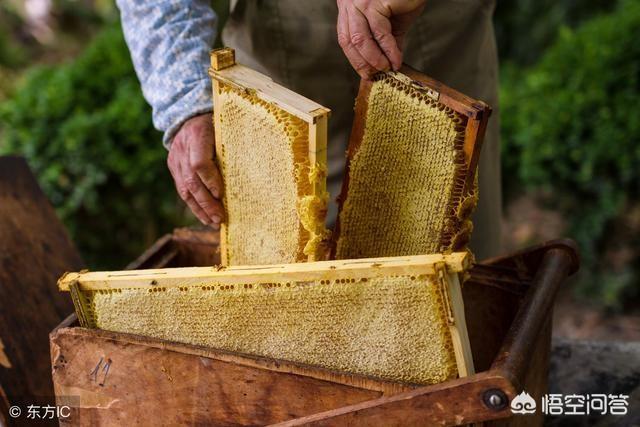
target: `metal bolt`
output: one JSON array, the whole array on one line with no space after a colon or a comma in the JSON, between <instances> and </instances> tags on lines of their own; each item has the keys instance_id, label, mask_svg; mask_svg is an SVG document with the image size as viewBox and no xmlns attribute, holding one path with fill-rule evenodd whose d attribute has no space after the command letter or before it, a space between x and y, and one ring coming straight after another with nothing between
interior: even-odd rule
<instances>
[{"instance_id":1,"label":"metal bolt","mask_svg":"<svg viewBox=\"0 0 640 427\"><path fill-rule=\"evenodd\" d=\"M491 395L489 398L489 402L492 406L496 407L501 405L502 403L502 399L499 395L495 394L491 394Z\"/></svg>"},{"instance_id":2,"label":"metal bolt","mask_svg":"<svg viewBox=\"0 0 640 427\"><path fill-rule=\"evenodd\" d=\"M502 390L498 389L491 389L483 392L483 401L486 406L490 409L497 411L504 409L508 403L508 399L506 395Z\"/></svg>"}]
</instances>

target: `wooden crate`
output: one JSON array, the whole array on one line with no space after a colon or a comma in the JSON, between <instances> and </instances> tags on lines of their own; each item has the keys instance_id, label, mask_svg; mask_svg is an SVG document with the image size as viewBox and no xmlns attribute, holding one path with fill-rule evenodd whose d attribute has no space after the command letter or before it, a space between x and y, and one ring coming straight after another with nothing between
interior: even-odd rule
<instances>
[{"instance_id":1,"label":"wooden crate","mask_svg":"<svg viewBox=\"0 0 640 427\"><path fill-rule=\"evenodd\" d=\"M541 423L541 415L512 417L508 402L523 389L537 399L546 391L553 301L559 286L578 266L577 252L572 241L557 240L477 265L470 270L470 278L463 286L466 316L476 374L436 385L422 387L384 381L296 364L130 335L79 328L73 314L50 334L54 387L60 400L70 396L75 404L71 417L64 422L73 425L157 425L361 425L451 425L485 422L489 425L535 425ZM213 264L218 235L205 231L179 230L163 238L129 267L134 269Z\"/></svg>"}]
</instances>

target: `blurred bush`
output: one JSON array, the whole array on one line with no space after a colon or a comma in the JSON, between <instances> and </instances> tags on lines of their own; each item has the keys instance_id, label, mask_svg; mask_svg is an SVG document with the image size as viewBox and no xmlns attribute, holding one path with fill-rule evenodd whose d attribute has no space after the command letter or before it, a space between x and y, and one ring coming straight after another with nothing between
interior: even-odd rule
<instances>
[{"instance_id":1,"label":"blurred bush","mask_svg":"<svg viewBox=\"0 0 640 427\"><path fill-rule=\"evenodd\" d=\"M67 64L54 67L37 67L29 72L11 99L0 105L0 153L17 153L25 156L39 178L39 182L57 210L91 268L119 268L137 256L160 234L183 222L183 218L166 164L166 152L161 143L161 135L152 127L150 109L142 96L120 28L111 27L101 32L77 59Z\"/></svg>"},{"instance_id":2,"label":"blurred bush","mask_svg":"<svg viewBox=\"0 0 640 427\"><path fill-rule=\"evenodd\" d=\"M640 242L640 212L637 208L640 184L640 45L637 40L640 27L640 0L623 1L613 12L593 19L574 30L564 28L555 42L544 54L534 67L522 70L512 65L503 68L501 101L504 172L511 194L520 188L545 190L547 201L564 214L570 226L570 233L580 244L584 258L582 279L579 290L609 306L619 306L626 297L638 294L640 275L638 250ZM514 176L520 179L514 184Z\"/></svg>"},{"instance_id":3,"label":"blurred bush","mask_svg":"<svg viewBox=\"0 0 640 427\"><path fill-rule=\"evenodd\" d=\"M551 44L555 41L561 27L574 27L602 12L609 12L615 8L616 1L603 0L511 0L509 1L497 1L494 19L494 24L500 55L501 61L517 64L521 66L534 64Z\"/></svg>"}]
</instances>

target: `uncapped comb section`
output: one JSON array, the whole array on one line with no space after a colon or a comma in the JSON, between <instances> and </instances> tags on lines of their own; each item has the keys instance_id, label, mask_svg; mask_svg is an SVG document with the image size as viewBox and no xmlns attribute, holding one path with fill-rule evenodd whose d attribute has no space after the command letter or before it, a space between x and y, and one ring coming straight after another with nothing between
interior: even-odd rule
<instances>
[{"instance_id":1,"label":"uncapped comb section","mask_svg":"<svg viewBox=\"0 0 640 427\"><path fill-rule=\"evenodd\" d=\"M226 48L212 51L210 73L213 83L214 123L217 159L224 181L223 201L228 218L221 228L221 257L224 265L286 263L323 259L327 249L328 232L324 226L328 196L326 189L326 132L329 110L271 81L268 77L235 63L234 50Z\"/></svg>"},{"instance_id":2,"label":"uncapped comb section","mask_svg":"<svg viewBox=\"0 0 640 427\"><path fill-rule=\"evenodd\" d=\"M434 255L350 261L337 261L255 267L195 268L66 274L58 283L61 290L71 290L77 311L85 326L141 335L316 366L395 381L419 384L430 384L473 373L458 276L468 269L469 259L466 253L456 253L448 256Z\"/></svg>"},{"instance_id":3,"label":"uncapped comb section","mask_svg":"<svg viewBox=\"0 0 640 427\"><path fill-rule=\"evenodd\" d=\"M476 204L475 176L480 147L490 110L485 104L470 99L404 66L400 73L392 72L377 74L372 81L362 81L356 104L356 114L349 147L347 173L340 199L340 215L335 237L334 257L340 259L406 255L464 250L472 229L470 215Z\"/></svg>"}]
</instances>

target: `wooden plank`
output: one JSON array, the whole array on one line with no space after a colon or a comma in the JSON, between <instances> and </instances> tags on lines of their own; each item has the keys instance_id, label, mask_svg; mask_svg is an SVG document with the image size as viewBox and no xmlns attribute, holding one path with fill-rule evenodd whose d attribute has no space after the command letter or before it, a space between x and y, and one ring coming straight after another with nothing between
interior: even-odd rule
<instances>
[{"instance_id":1,"label":"wooden plank","mask_svg":"<svg viewBox=\"0 0 640 427\"><path fill-rule=\"evenodd\" d=\"M53 391L50 374L49 351L47 344L48 333L74 309L67 295L60 295L52 285L63 271L82 269L83 262L49 202L38 186L24 159L16 157L0 157L0 345L2 354L0 358L0 385L10 402L18 400L53 404Z\"/></svg>"},{"instance_id":2,"label":"wooden plank","mask_svg":"<svg viewBox=\"0 0 640 427\"><path fill-rule=\"evenodd\" d=\"M221 116L220 109L216 108L216 105L220 105L220 100L219 100L221 91L220 82L216 80L212 80L212 93L214 109L213 112L213 121L216 157L218 167L222 176L226 175L221 166L225 164L222 156L224 152L222 135ZM221 261L222 265L229 265L227 243L227 237L228 231L226 221L223 221L220 225L220 241L219 248ZM211 64L213 69L217 69L218 65L218 60L213 58L216 56L212 54ZM225 195L222 195L223 205L228 205L224 199Z\"/></svg>"},{"instance_id":3,"label":"wooden plank","mask_svg":"<svg viewBox=\"0 0 640 427\"><path fill-rule=\"evenodd\" d=\"M463 298L458 274L452 273L446 273L446 280L445 284L448 288L448 293L451 300L451 306L453 322L449 327L452 338L456 360L460 377L464 377L472 375L475 373L473 361L473 357L470 345L465 316L465 312Z\"/></svg>"},{"instance_id":4,"label":"wooden plank","mask_svg":"<svg viewBox=\"0 0 640 427\"><path fill-rule=\"evenodd\" d=\"M70 402L73 409L71 419L65 421L65 425L121 425L148 424L153 420L162 420L162 425L266 425L380 397L382 392L279 370L277 364L261 366L241 363L237 360L224 360L213 352L200 355L184 352L184 347L160 342L150 345L148 340L139 340L133 337L75 328L62 328L51 335L51 356L53 368L53 380L57 396L76 396Z\"/></svg>"},{"instance_id":5,"label":"wooden plank","mask_svg":"<svg viewBox=\"0 0 640 427\"><path fill-rule=\"evenodd\" d=\"M219 82L230 86L238 90L256 95L260 99L274 105L305 121L310 124L314 122L316 115L314 112L320 109L324 109L323 106L276 83L270 78L260 73L240 64L235 65L219 70L210 67L209 73L211 77Z\"/></svg>"},{"instance_id":6,"label":"wooden plank","mask_svg":"<svg viewBox=\"0 0 640 427\"><path fill-rule=\"evenodd\" d=\"M322 108L315 111L316 116L313 122L309 124L309 164L320 176L316 179L312 179L312 196L316 196L319 200L323 200L326 195L327 157L328 121L330 114L330 109ZM312 262L327 259L327 255L326 251L315 250L315 252L308 255L308 261ZM326 216L326 210L323 216Z\"/></svg>"},{"instance_id":7,"label":"wooden plank","mask_svg":"<svg viewBox=\"0 0 640 427\"><path fill-rule=\"evenodd\" d=\"M280 427L307 426L348 426L359 425L387 427L397 426L402 427L433 425L459 425L513 416L507 406L500 410L489 409L484 403L481 395L486 391L492 389L502 390L509 400L515 396L515 391L510 382L498 373L491 371L435 385L422 387L390 396L386 396L360 403L280 423L273 425Z\"/></svg>"},{"instance_id":8,"label":"wooden plank","mask_svg":"<svg viewBox=\"0 0 640 427\"><path fill-rule=\"evenodd\" d=\"M433 90L438 94L438 101L443 104L450 107L457 112L472 119L481 120L485 116L489 116L491 112L491 108L485 103L467 96L456 90L416 70L405 64L399 69L400 73L406 75L426 88Z\"/></svg>"},{"instance_id":9,"label":"wooden plank","mask_svg":"<svg viewBox=\"0 0 640 427\"><path fill-rule=\"evenodd\" d=\"M464 271L469 267L470 257L466 251L448 255L438 254L352 260L324 261L308 263L256 266L206 267L193 267L131 271L65 273L58 281L59 290L68 291L71 283L78 283L82 290L129 288L196 286L202 286L208 281L223 284L268 283L294 281L331 280L355 277L369 278L390 275L434 275L436 263L445 263L448 272L458 273Z\"/></svg>"},{"instance_id":10,"label":"wooden plank","mask_svg":"<svg viewBox=\"0 0 640 427\"><path fill-rule=\"evenodd\" d=\"M531 287L527 292L499 352L492 365L492 369L499 370L510 375L511 379L518 387L522 386L532 356L531 347L536 341L551 314L556 295L560 286L566 279L570 273L572 258L569 249L557 247L553 247L544 254Z\"/></svg>"},{"instance_id":11,"label":"wooden plank","mask_svg":"<svg viewBox=\"0 0 640 427\"><path fill-rule=\"evenodd\" d=\"M501 277L497 274L491 283L484 274L480 277L476 276L477 269L475 265L469 271L470 277L462 287L466 322L470 344L473 355L473 362L476 372L481 372L489 370L493 361L498 353L520 304L521 296L511 292L507 289L509 281L505 286L495 286L502 281ZM528 282L523 282L523 287L527 286ZM501 273L499 269L494 269L497 273Z\"/></svg>"},{"instance_id":12,"label":"wooden plank","mask_svg":"<svg viewBox=\"0 0 640 427\"><path fill-rule=\"evenodd\" d=\"M114 332L102 330L80 328L67 325L66 330L59 333L80 335L90 339L96 339L112 341L116 341L124 345L149 347L199 357L208 358L252 368L261 369L279 373L299 375L325 381L378 392L385 395L392 394L416 388L416 385L383 380L376 378L351 373L334 371L328 369L288 361L256 356L206 347L164 340L132 334ZM57 331L63 327L55 329L52 337L56 336Z\"/></svg>"}]
</instances>

